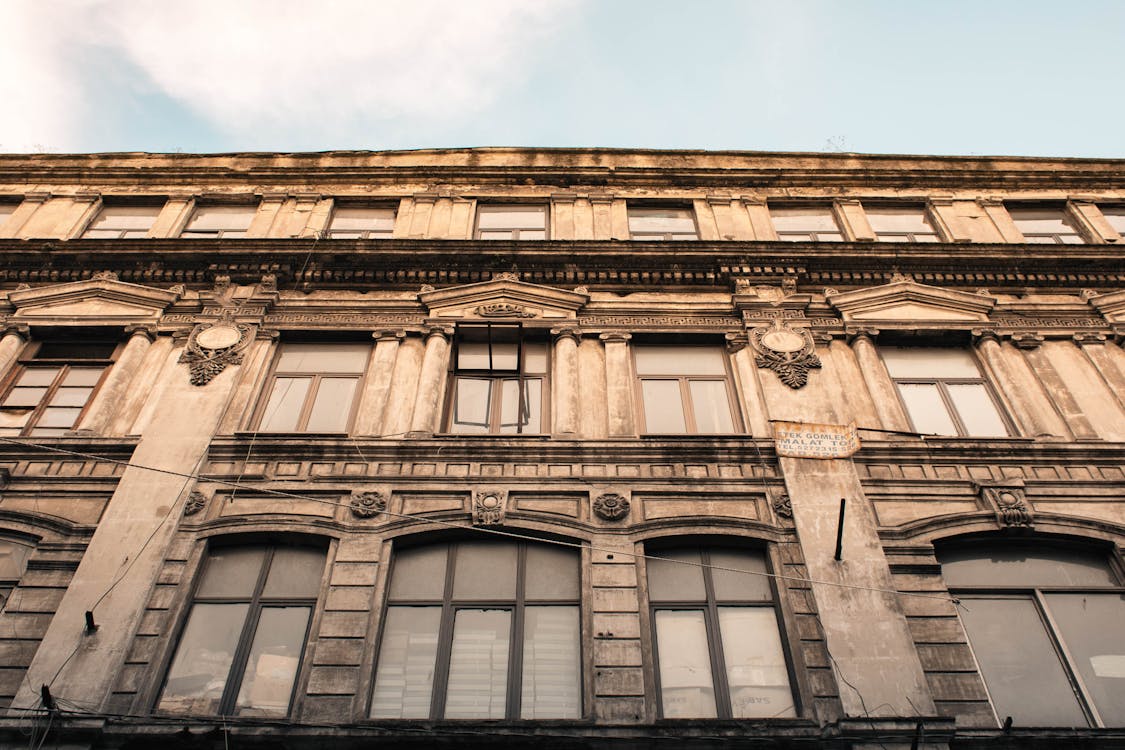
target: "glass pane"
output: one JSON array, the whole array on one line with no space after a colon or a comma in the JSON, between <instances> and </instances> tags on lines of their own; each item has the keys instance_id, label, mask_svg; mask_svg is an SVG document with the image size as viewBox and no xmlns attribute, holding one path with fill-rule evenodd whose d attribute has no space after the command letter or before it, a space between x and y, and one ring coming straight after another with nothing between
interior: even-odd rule
<instances>
[{"instance_id":1,"label":"glass pane","mask_svg":"<svg viewBox=\"0 0 1125 750\"><path fill-rule=\"evenodd\" d=\"M642 397L645 419L645 432L650 433L672 433L681 434L687 431L679 380L642 380Z\"/></svg>"},{"instance_id":2,"label":"glass pane","mask_svg":"<svg viewBox=\"0 0 1125 750\"><path fill-rule=\"evenodd\" d=\"M951 378L980 378L981 375L972 356L967 350L955 348L896 347L880 346L879 350L890 374L894 378L908 379L915 378L928 379Z\"/></svg>"},{"instance_id":3,"label":"glass pane","mask_svg":"<svg viewBox=\"0 0 1125 750\"><path fill-rule=\"evenodd\" d=\"M30 430L30 435L35 436L65 436L67 431L66 429L54 428L41 428L37 427Z\"/></svg>"},{"instance_id":4,"label":"glass pane","mask_svg":"<svg viewBox=\"0 0 1125 750\"><path fill-rule=\"evenodd\" d=\"M250 598L258 581L267 547L216 547L209 552L207 567L196 595L197 598L226 597Z\"/></svg>"},{"instance_id":5,"label":"glass pane","mask_svg":"<svg viewBox=\"0 0 1125 750\"><path fill-rule=\"evenodd\" d=\"M161 210L161 206L109 206L103 208L84 236L88 237L98 230L114 230L116 234L119 230L131 229L147 230L153 223Z\"/></svg>"},{"instance_id":6,"label":"glass pane","mask_svg":"<svg viewBox=\"0 0 1125 750\"><path fill-rule=\"evenodd\" d=\"M1009 212L1018 229L1023 233L1040 234L1074 234L1075 230L1070 223L1064 209L1060 207L1044 207L1028 208L1008 207Z\"/></svg>"},{"instance_id":7,"label":"glass pane","mask_svg":"<svg viewBox=\"0 0 1125 750\"><path fill-rule=\"evenodd\" d=\"M517 433L536 434L541 432L540 416L542 400L542 381L538 379L523 380L521 405L519 380L505 380L501 382L501 418L499 432L505 434Z\"/></svg>"},{"instance_id":8,"label":"glass pane","mask_svg":"<svg viewBox=\"0 0 1125 750\"><path fill-rule=\"evenodd\" d=\"M290 432L297 430L301 410L304 404L306 395L312 381L309 377L298 378L284 377L275 377L272 392L265 408L259 429L263 431Z\"/></svg>"},{"instance_id":9,"label":"glass pane","mask_svg":"<svg viewBox=\"0 0 1125 750\"><path fill-rule=\"evenodd\" d=\"M703 611L675 611L665 610L655 612L662 710L663 718L712 718L717 716L708 642Z\"/></svg>"},{"instance_id":10,"label":"glass pane","mask_svg":"<svg viewBox=\"0 0 1125 750\"><path fill-rule=\"evenodd\" d=\"M796 715L787 669L774 610L770 608L741 608L723 607L718 612L725 664L734 718L770 718Z\"/></svg>"},{"instance_id":11,"label":"glass pane","mask_svg":"<svg viewBox=\"0 0 1125 750\"><path fill-rule=\"evenodd\" d=\"M157 709L185 714L217 714L237 643L240 638L249 604L197 604L193 606L176 652Z\"/></svg>"},{"instance_id":12,"label":"glass pane","mask_svg":"<svg viewBox=\"0 0 1125 750\"><path fill-rule=\"evenodd\" d=\"M696 229L692 210L684 208L644 209L629 208L628 212L629 228L631 232L656 233L682 233L694 238L696 234Z\"/></svg>"},{"instance_id":13,"label":"glass pane","mask_svg":"<svg viewBox=\"0 0 1125 750\"><path fill-rule=\"evenodd\" d=\"M0 541L0 579L7 581L18 581L22 576L26 568L27 560L33 549L30 545L7 541Z\"/></svg>"},{"instance_id":14,"label":"glass pane","mask_svg":"<svg viewBox=\"0 0 1125 750\"><path fill-rule=\"evenodd\" d=\"M547 347L545 342L539 341L524 342L523 357L524 355L523 372L526 374L543 374L547 372Z\"/></svg>"},{"instance_id":15,"label":"glass pane","mask_svg":"<svg viewBox=\"0 0 1125 750\"><path fill-rule=\"evenodd\" d=\"M269 607L261 610L257 628L247 661L236 705L237 713L242 716L283 716L287 714L295 678L298 670L311 608L307 607Z\"/></svg>"},{"instance_id":16,"label":"glass pane","mask_svg":"<svg viewBox=\"0 0 1125 750\"><path fill-rule=\"evenodd\" d=\"M962 598L961 617L997 713L1001 720L1011 715L1016 726L1084 727L1088 725L1034 604L1027 598L990 599Z\"/></svg>"},{"instance_id":17,"label":"glass pane","mask_svg":"<svg viewBox=\"0 0 1125 750\"><path fill-rule=\"evenodd\" d=\"M1046 594L1048 606L1085 686L1093 699L1103 723L1108 726L1125 726L1125 626L1125 594Z\"/></svg>"},{"instance_id":18,"label":"glass pane","mask_svg":"<svg viewBox=\"0 0 1125 750\"><path fill-rule=\"evenodd\" d=\"M395 552L393 572L389 596L391 600L410 600L419 601L432 600L439 601L444 597L447 554L448 547L443 544L423 547L407 548Z\"/></svg>"},{"instance_id":19,"label":"glass pane","mask_svg":"<svg viewBox=\"0 0 1125 750\"><path fill-rule=\"evenodd\" d=\"M937 384L910 384L898 383L897 386L916 431L920 433L942 435L957 435L958 431L941 396Z\"/></svg>"},{"instance_id":20,"label":"glass pane","mask_svg":"<svg viewBox=\"0 0 1125 750\"><path fill-rule=\"evenodd\" d=\"M330 228L333 230L333 236L339 236L335 230L357 230L362 231L377 230L392 231L396 213L393 208L375 207L344 206L336 208L333 214Z\"/></svg>"},{"instance_id":21,"label":"glass pane","mask_svg":"<svg viewBox=\"0 0 1125 750\"><path fill-rule=\"evenodd\" d=\"M55 391L50 401L51 406L65 406L80 407L84 406L93 390L91 387L61 387Z\"/></svg>"},{"instance_id":22,"label":"glass pane","mask_svg":"<svg viewBox=\"0 0 1125 750\"><path fill-rule=\"evenodd\" d=\"M581 701L579 611L577 607L544 607L528 606L524 612L523 662L520 719L552 719L581 718Z\"/></svg>"},{"instance_id":23,"label":"glass pane","mask_svg":"<svg viewBox=\"0 0 1125 750\"><path fill-rule=\"evenodd\" d=\"M277 372L292 373L337 373L360 374L364 372L370 351L370 345L359 343L325 343L321 344L286 344L282 346L277 368Z\"/></svg>"},{"instance_id":24,"label":"glass pane","mask_svg":"<svg viewBox=\"0 0 1125 750\"><path fill-rule=\"evenodd\" d=\"M514 232L510 230L500 231L491 230L493 231L481 231L479 234L479 238L483 240L509 240L513 238Z\"/></svg>"},{"instance_id":25,"label":"glass pane","mask_svg":"<svg viewBox=\"0 0 1125 750\"><path fill-rule=\"evenodd\" d=\"M453 595L454 600L511 600L515 598L517 550L516 544L483 542L463 542L457 545L454 576Z\"/></svg>"},{"instance_id":26,"label":"glass pane","mask_svg":"<svg viewBox=\"0 0 1125 750\"><path fill-rule=\"evenodd\" d=\"M506 712L506 695L511 619L511 612L507 610L458 610L455 616L453 640L451 649L445 708L445 719L504 719Z\"/></svg>"},{"instance_id":27,"label":"glass pane","mask_svg":"<svg viewBox=\"0 0 1125 750\"><path fill-rule=\"evenodd\" d=\"M458 368L470 370L495 370L511 372L517 371L519 354L517 342L507 341L498 341L494 339L491 345L491 360L489 341L462 341L458 343ZM495 337L506 336L505 332L496 331Z\"/></svg>"},{"instance_id":28,"label":"glass pane","mask_svg":"<svg viewBox=\"0 0 1125 750\"><path fill-rule=\"evenodd\" d=\"M714 593L717 601L772 601L772 592L769 578L765 575L767 568L764 554L759 552L733 550L720 548L709 551L710 564L717 567L749 572L739 573L715 569L711 570Z\"/></svg>"},{"instance_id":29,"label":"glass pane","mask_svg":"<svg viewBox=\"0 0 1125 750\"><path fill-rule=\"evenodd\" d=\"M47 387L27 387L17 386L10 391L4 402L4 406L11 407L23 407L21 406L33 407L38 405L45 395L47 391Z\"/></svg>"},{"instance_id":30,"label":"glass pane","mask_svg":"<svg viewBox=\"0 0 1125 750\"><path fill-rule=\"evenodd\" d=\"M492 381L488 379L457 377L454 384L453 411L450 427L450 431L459 433L474 432L489 432L489 417L491 410L491 393Z\"/></svg>"},{"instance_id":31,"label":"glass pane","mask_svg":"<svg viewBox=\"0 0 1125 750\"><path fill-rule=\"evenodd\" d=\"M651 556L646 562L650 600L654 602L679 601L686 602L704 601L706 597L700 553L696 550L672 550L651 552Z\"/></svg>"},{"instance_id":32,"label":"glass pane","mask_svg":"<svg viewBox=\"0 0 1125 750\"><path fill-rule=\"evenodd\" d=\"M17 382L17 385L21 387L28 386L49 386L61 371L60 367L31 367L24 371Z\"/></svg>"},{"instance_id":33,"label":"glass pane","mask_svg":"<svg viewBox=\"0 0 1125 750\"><path fill-rule=\"evenodd\" d=\"M73 426L81 413L82 408L62 407L48 407L41 414L37 423L37 427L50 428L69 428Z\"/></svg>"},{"instance_id":34,"label":"glass pane","mask_svg":"<svg viewBox=\"0 0 1125 750\"><path fill-rule=\"evenodd\" d=\"M824 232L833 233L839 231L830 206L810 206L808 207L778 208L770 207L770 213L776 230L779 234L783 232L799 232L803 233L818 232Z\"/></svg>"},{"instance_id":35,"label":"glass pane","mask_svg":"<svg viewBox=\"0 0 1125 750\"><path fill-rule=\"evenodd\" d=\"M483 205L479 207L478 224L479 229L546 229L546 206L495 205L493 206Z\"/></svg>"},{"instance_id":36,"label":"glass pane","mask_svg":"<svg viewBox=\"0 0 1125 750\"><path fill-rule=\"evenodd\" d=\"M325 554L323 550L307 547L276 547L274 553L263 591L263 597L306 598L314 599L318 596L325 563Z\"/></svg>"},{"instance_id":37,"label":"glass pane","mask_svg":"<svg viewBox=\"0 0 1125 750\"><path fill-rule=\"evenodd\" d=\"M109 359L115 350L117 345L114 341L99 341L95 339L78 341L70 340L54 340L42 342L35 354L35 359L63 359L72 360ZM100 373L101 367L96 368Z\"/></svg>"},{"instance_id":38,"label":"glass pane","mask_svg":"<svg viewBox=\"0 0 1125 750\"><path fill-rule=\"evenodd\" d=\"M345 432L351 414L355 390L358 383L358 378L324 378L320 380L305 431L312 432Z\"/></svg>"},{"instance_id":39,"label":"glass pane","mask_svg":"<svg viewBox=\"0 0 1125 750\"><path fill-rule=\"evenodd\" d=\"M1037 587L1103 587L1119 585L1107 563L1105 554L1042 546L1032 547L1020 545L994 545L986 548L974 546L943 549L939 552L943 578L949 586L985 586L1030 588Z\"/></svg>"},{"instance_id":40,"label":"glass pane","mask_svg":"<svg viewBox=\"0 0 1125 750\"><path fill-rule=\"evenodd\" d=\"M257 208L253 206L206 206L197 208L186 230L190 231L243 230L248 229Z\"/></svg>"},{"instance_id":41,"label":"glass pane","mask_svg":"<svg viewBox=\"0 0 1125 750\"><path fill-rule=\"evenodd\" d=\"M728 395L726 381L713 381L693 380L688 383L691 396L697 433L730 433L735 431Z\"/></svg>"},{"instance_id":42,"label":"glass pane","mask_svg":"<svg viewBox=\"0 0 1125 750\"><path fill-rule=\"evenodd\" d=\"M546 239L546 233L542 230L521 230L519 233L519 239L524 240L542 240Z\"/></svg>"},{"instance_id":43,"label":"glass pane","mask_svg":"<svg viewBox=\"0 0 1125 750\"><path fill-rule=\"evenodd\" d=\"M1111 226L1116 230L1119 235L1125 236L1125 207L1119 206L1100 206L1102 213Z\"/></svg>"},{"instance_id":44,"label":"glass pane","mask_svg":"<svg viewBox=\"0 0 1125 750\"><path fill-rule=\"evenodd\" d=\"M71 367L61 381L63 385L70 386L95 386L98 382L105 368L101 367Z\"/></svg>"},{"instance_id":45,"label":"glass pane","mask_svg":"<svg viewBox=\"0 0 1125 750\"><path fill-rule=\"evenodd\" d=\"M579 596L579 556L576 551L559 546L543 544L534 544L526 547L525 599L530 600L577 600Z\"/></svg>"},{"instance_id":46,"label":"glass pane","mask_svg":"<svg viewBox=\"0 0 1125 750\"><path fill-rule=\"evenodd\" d=\"M638 375L710 375L725 376L726 372L724 364L725 353L718 347L696 346L668 346L640 345L634 348Z\"/></svg>"},{"instance_id":47,"label":"glass pane","mask_svg":"<svg viewBox=\"0 0 1125 750\"><path fill-rule=\"evenodd\" d=\"M933 233L933 229L925 215L925 210L923 206L877 207L866 207L866 214L869 224L875 233Z\"/></svg>"},{"instance_id":48,"label":"glass pane","mask_svg":"<svg viewBox=\"0 0 1125 750\"><path fill-rule=\"evenodd\" d=\"M23 410L19 411L9 411L5 410L0 412L0 434L11 435L18 435L27 422L31 415L30 411Z\"/></svg>"},{"instance_id":49,"label":"glass pane","mask_svg":"<svg viewBox=\"0 0 1125 750\"><path fill-rule=\"evenodd\" d=\"M388 607L375 679L371 713L371 718L428 718L430 714L441 607Z\"/></svg>"},{"instance_id":50,"label":"glass pane","mask_svg":"<svg viewBox=\"0 0 1125 750\"><path fill-rule=\"evenodd\" d=\"M970 436L1007 436L1009 433L997 410L996 406L983 384L958 384L948 383L946 388L960 418Z\"/></svg>"}]
</instances>

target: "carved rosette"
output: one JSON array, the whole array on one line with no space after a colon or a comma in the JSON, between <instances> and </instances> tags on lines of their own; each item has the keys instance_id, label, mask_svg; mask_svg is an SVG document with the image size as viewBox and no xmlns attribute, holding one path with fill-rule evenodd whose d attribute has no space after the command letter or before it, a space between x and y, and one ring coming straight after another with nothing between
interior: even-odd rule
<instances>
[{"instance_id":1,"label":"carved rosette","mask_svg":"<svg viewBox=\"0 0 1125 750\"><path fill-rule=\"evenodd\" d=\"M822 364L815 352L815 343L808 328L795 328L775 318L772 325L755 328L750 333L749 342L755 353L755 360L758 367L772 370L784 384L793 389L799 389L807 384L809 370L821 368Z\"/></svg>"},{"instance_id":2,"label":"carved rosette","mask_svg":"<svg viewBox=\"0 0 1125 750\"><path fill-rule=\"evenodd\" d=\"M366 491L362 492L353 492L350 499L349 504L352 515L357 518L372 518L385 511L387 506L387 499L382 493L374 491Z\"/></svg>"},{"instance_id":3,"label":"carved rosette","mask_svg":"<svg viewBox=\"0 0 1125 750\"><path fill-rule=\"evenodd\" d=\"M599 518L609 521L617 521L626 517L630 511L630 503L628 499L618 493L604 493L593 500L593 511Z\"/></svg>"},{"instance_id":4,"label":"carved rosette","mask_svg":"<svg viewBox=\"0 0 1125 750\"><path fill-rule=\"evenodd\" d=\"M1031 528L1034 523L1033 514L1027 502L1024 487L1015 485L981 486L981 491L984 498L995 510L998 523L1004 528Z\"/></svg>"},{"instance_id":5,"label":"carved rosette","mask_svg":"<svg viewBox=\"0 0 1125 750\"><path fill-rule=\"evenodd\" d=\"M193 490L189 495L184 507L183 512L183 516L191 516L197 514L205 508L206 504L206 497L200 490Z\"/></svg>"},{"instance_id":6,"label":"carved rosette","mask_svg":"<svg viewBox=\"0 0 1125 750\"><path fill-rule=\"evenodd\" d=\"M235 322L232 309L225 309L217 321L197 324L190 334L185 350L178 361L189 366L190 381L193 385L200 386L206 385L229 365L241 364L244 351L253 338L251 325Z\"/></svg>"},{"instance_id":7,"label":"carved rosette","mask_svg":"<svg viewBox=\"0 0 1125 750\"><path fill-rule=\"evenodd\" d=\"M498 490L480 490L474 492L472 504L472 521L474 525L498 525L503 523L506 507L506 493Z\"/></svg>"}]
</instances>

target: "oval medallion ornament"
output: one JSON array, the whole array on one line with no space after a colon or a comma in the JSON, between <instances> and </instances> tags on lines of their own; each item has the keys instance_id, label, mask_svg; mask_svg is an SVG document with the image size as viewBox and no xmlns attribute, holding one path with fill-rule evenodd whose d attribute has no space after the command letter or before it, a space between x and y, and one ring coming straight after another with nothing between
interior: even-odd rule
<instances>
[{"instance_id":1,"label":"oval medallion ornament","mask_svg":"<svg viewBox=\"0 0 1125 750\"><path fill-rule=\"evenodd\" d=\"M202 348L214 350L229 348L238 344L242 337L242 332L234 326L228 325L217 325L200 331L195 338L196 343Z\"/></svg>"},{"instance_id":2,"label":"oval medallion ornament","mask_svg":"<svg viewBox=\"0 0 1125 750\"><path fill-rule=\"evenodd\" d=\"M793 328L776 318L771 326L757 328L750 332L749 341L756 354L755 360L758 367L770 369L777 374L782 383L797 390L807 384L809 370L822 367L821 363L815 352L815 345L810 332L805 328Z\"/></svg>"}]
</instances>

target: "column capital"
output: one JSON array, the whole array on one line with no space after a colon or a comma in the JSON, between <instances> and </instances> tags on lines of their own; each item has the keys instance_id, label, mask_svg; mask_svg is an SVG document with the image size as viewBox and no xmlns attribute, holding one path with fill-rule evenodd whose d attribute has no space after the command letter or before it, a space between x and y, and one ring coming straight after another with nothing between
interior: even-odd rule
<instances>
[{"instance_id":1,"label":"column capital","mask_svg":"<svg viewBox=\"0 0 1125 750\"><path fill-rule=\"evenodd\" d=\"M372 337L376 342L389 341L400 341L406 339L406 331L402 329L383 329L372 332Z\"/></svg>"},{"instance_id":2,"label":"column capital","mask_svg":"<svg viewBox=\"0 0 1125 750\"><path fill-rule=\"evenodd\" d=\"M132 324L124 327L125 333L131 338L139 335L147 338L149 342L154 341L157 335L157 326L152 324Z\"/></svg>"},{"instance_id":3,"label":"column capital","mask_svg":"<svg viewBox=\"0 0 1125 750\"><path fill-rule=\"evenodd\" d=\"M624 332L607 332L599 334L599 339L606 343L615 342L625 343L632 339L632 334Z\"/></svg>"},{"instance_id":4,"label":"column capital","mask_svg":"<svg viewBox=\"0 0 1125 750\"><path fill-rule=\"evenodd\" d=\"M982 328L970 330L974 346L980 346L990 341L999 344L1002 339L1000 333L994 329L985 329Z\"/></svg>"},{"instance_id":5,"label":"column capital","mask_svg":"<svg viewBox=\"0 0 1125 750\"><path fill-rule=\"evenodd\" d=\"M749 344L749 337L747 333L743 332L732 332L725 334L726 346L728 353L733 354L745 349Z\"/></svg>"},{"instance_id":6,"label":"column capital","mask_svg":"<svg viewBox=\"0 0 1125 750\"><path fill-rule=\"evenodd\" d=\"M424 337L428 340L435 337L439 337L446 341L450 341L456 329L450 325L432 324L424 327L423 332Z\"/></svg>"},{"instance_id":7,"label":"column capital","mask_svg":"<svg viewBox=\"0 0 1125 750\"><path fill-rule=\"evenodd\" d=\"M1094 332L1085 332L1083 333L1075 333L1072 338L1078 346L1097 345L1101 345L1105 344L1107 340L1107 336L1103 334Z\"/></svg>"},{"instance_id":8,"label":"column capital","mask_svg":"<svg viewBox=\"0 0 1125 750\"><path fill-rule=\"evenodd\" d=\"M10 335L17 336L25 342L30 340L30 329L28 325L22 324L6 324L2 330L2 336L6 337Z\"/></svg>"},{"instance_id":9,"label":"column capital","mask_svg":"<svg viewBox=\"0 0 1125 750\"><path fill-rule=\"evenodd\" d=\"M565 339L570 339L577 343L581 340L582 333L581 329L576 326L559 326L550 329L550 334L558 341Z\"/></svg>"},{"instance_id":10,"label":"column capital","mask_svg":"<svg viewBox=\"0 0 1125 750\"><path fill-rule=\"evenodd\" d=\"M862 339L866 340L870 343L874 343L880 332L878 329L870 327L857 327L847 326L845 329L845 335L849 344L853 343L857 340Z\"/></svg>"},{"instance_id":11,"label":"column capital","mask_svg":"<svg viewBox=\"0 0 1125 750\"><path fill-rule=\"evenodd\" d=\"M1045 340L1044 336L1034 333L1013 333L1010 338L1011 341L1017 348L1025 350L1037 349Z\"/></svg>"}]
</instances>

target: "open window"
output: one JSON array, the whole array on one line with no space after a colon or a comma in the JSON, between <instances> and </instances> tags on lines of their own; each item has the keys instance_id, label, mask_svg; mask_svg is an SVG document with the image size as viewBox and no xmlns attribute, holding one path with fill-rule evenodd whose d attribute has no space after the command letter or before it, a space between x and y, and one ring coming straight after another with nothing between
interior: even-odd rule
<instances>
[{"instance_id":1,"label":"open window","mask_svg":"<svg viewBox=\"0 0 1125 750\"><path fill-rule=\"evenodd\" d=\"M484 323L458 325L453 358L453 370L446 429L453 433L498 434L539 434L545 431L544 414L547 395L548 348L546 339L516 324Z\"/></svg>"},{"instance_id":2,"label":"open window","mask_svg":"<svg viewBox=\"0 0 1125 750\"><path fill-rule=\"evenodd\" d=\"M310 622L320 591L325 562L324 547L266 543L236 546L213 546L206 557L204 569L156 706L159 711L190 715L282 717L289 713L297 676L303 658Z\"/></svg>"},{"instance_id":3,"label":"open window","mask_svg":"<svg viewBox=\"0 0 1125 750\"><path fill-rule=\"evenodd\" d=\"M378 719L578 719L582 715L579 556L575 550L545 543L517 543L493 541L467 541L403 549L395 552L378 656L370 717Z\"/></svg>"}]
</instances>

